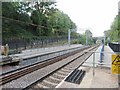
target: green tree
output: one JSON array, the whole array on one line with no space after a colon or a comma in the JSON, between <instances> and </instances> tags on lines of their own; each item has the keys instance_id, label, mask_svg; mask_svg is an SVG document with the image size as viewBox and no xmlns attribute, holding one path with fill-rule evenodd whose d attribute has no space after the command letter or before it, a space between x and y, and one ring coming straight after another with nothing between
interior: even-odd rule
<instances>
[{"instance_id":1,"label":"green tree","mask_svg":"<svg viewBox=\"0 0 120 90\"><path fill-rule=\"evenodd\" d=\"M3 42L4 40L15 39L33 39L34 37L39 38L42 36L67 36L68 32L68 29L75 29L76 27L75 23L71 20L69 16L56 8L56 2L42 2L38 1L40 2L32 2L34 3L28 2L3 2L2 5L2 15L3 17L2 24L3 22L2 26ZM77 36L76 32L72 32L71 36Z\"/></svg>"},{"instance_id":2,"label":"green tree","mask_svg":"<svg viewBox=\"0 0 120 90\"><path fill-rule=\"evenodd\" d=\"M54 14L50 16L49 21L52 26L52 30L55 35L59 36L63 35L67 35L69 29L75 29L76 27L75 23L72 22L72 21L67 14L65 14L62 12L58 10L58 12L57 10L55 14L54 12Z\"/></svg>"},{"instance_id":3,"label":"green tree","mask_svg":"<svg viewBox=\"0 0 120 90\"><path fill-rule=\"evenodd\" d=\"M116 42L120 41L120 15L117 15L114 20L112 24L110 29L106 31L105 30L106 38L106 39L110 38L111 41Z\"/></svg>"},{"instance_id":4,"label":"green tree","mask_svg":"<svg viewBox=\"0 0 120 90\"><path fill-rule=\"evenodd\" d=\"M3 18L2 21L2 33L3 41L6 39L15 39L19 38L19 39L24 37L26 38L30 35L31 37L32 33L29 32L29 24L26 23L32 23L31 22L31 20L28 14L24 12L20 11L22 12L18 11L20 10L20 3L16 2L3 2L2 5L2 16L6 18ZM25 23L23 23L24 21Z\"/></svg>"}]
</instances>

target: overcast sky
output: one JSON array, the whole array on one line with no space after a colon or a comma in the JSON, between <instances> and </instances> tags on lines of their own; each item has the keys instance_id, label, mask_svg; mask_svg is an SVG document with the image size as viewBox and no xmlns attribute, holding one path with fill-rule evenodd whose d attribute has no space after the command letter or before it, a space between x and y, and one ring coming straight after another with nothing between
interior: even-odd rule
<instances>
[{"instance_id":1,"label":"overcast sky","mask_svg":"<svg viewBox=\"0 0 120 90\"><path fill-rule=\"evenodd\" d=\"M109 29L115 17L118 13L118 1L120 1L120 0L55 0L57 1L57 5L60 10L67 14L71 18L73 22L75 22L78 28L78 32L84 32L80 29L82 28L83 29L89 28L90 30L93 34L93 36L102 36L104 35L104 31Z\"/></svg>"}]
</instances>

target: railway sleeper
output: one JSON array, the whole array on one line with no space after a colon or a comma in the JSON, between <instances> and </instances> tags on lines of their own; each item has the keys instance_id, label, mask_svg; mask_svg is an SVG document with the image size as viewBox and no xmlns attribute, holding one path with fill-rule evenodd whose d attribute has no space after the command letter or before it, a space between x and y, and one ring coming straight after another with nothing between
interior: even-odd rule
<instances>
[{"instance_id":1,"label":"railway sleeper","mask_svg":"<svg viewBox=\"0 0 120 90\"><path fill-rule=\"evenodd\" d=\"M60 80L54 79L49 77L45 80L52 82L59 84Z\"/></svg>"},{"instance_id":2,"label":"railway sleeper","mask_svg":"<svg viewBox=\"0 0 120 90\"><path fill-rule=\"evenodd\" d=\"M46 81L42 81L40 84L47 87L52 88L56 87L56 84L51 83Z\"/></svg>"}]
</instances>

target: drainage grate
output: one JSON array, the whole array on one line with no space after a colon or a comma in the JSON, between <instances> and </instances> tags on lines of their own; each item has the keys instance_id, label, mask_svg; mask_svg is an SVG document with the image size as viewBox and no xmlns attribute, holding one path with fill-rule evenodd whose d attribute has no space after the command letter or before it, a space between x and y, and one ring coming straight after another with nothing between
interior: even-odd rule
<instances>
[{"instance_id":1,"label":"drainage grate","mask_svg":"<svg viewBox=\"0 0 120 90\"><path fill-rule=\"evenodd\" d=\"M86 71L84 71L81 69L82 70L75 69L65 80L65 81L77 84L81 84L80 83L85 75Z\"/></svg>"}]
</instances>

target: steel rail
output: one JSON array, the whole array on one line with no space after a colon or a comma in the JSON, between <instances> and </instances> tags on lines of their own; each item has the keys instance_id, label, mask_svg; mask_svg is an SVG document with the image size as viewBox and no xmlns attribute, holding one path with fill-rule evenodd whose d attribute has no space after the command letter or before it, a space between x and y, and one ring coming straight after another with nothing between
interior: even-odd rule
<instances>
[{"instance_id":1,"label":"steel rail","mask_svg":"<svg viewBox=\"0 0 120 90\"><path fill-rule=\"evenodd\" d=\"M46 66L50 65L63 59L66 58L71 55L75 54L85 49L87 48L85 48L83 49L83 48L79 50L77 50L73 52L68 53L54 58L48 60L40 63L34 64L28 67L24 68L21 69L14 72L9 73L4 75L0 77L0 80L3 82L0 82L0 85L2 85L11 81L25 75L34 71L42 68Z\"/></svg>"},{"instance_id":2,"label":"steel rail","mask_svg":"<svg viewBox=\"0 0 120 90\"><path fill-rule=\"evenodd\" d=\"M89 54L88 57L84 58L86 59L81 62L80 63L75 69L77 69L90 57L93 53L94 52L88 53L87 53L83 51L83 53L79 56L75 58L71 61L64 65L59 68L58 68L52 72L46 75L37 81L35 82L23 89L24 90L31 89L29 88L34 87L36 84L37 83L40 81L44 80L45 78L51 75L55 72L59 70L69 64L73 62L77 59L80 58L80 57L86 55L84 54ZM90 51L97 48L99 46L96 46L91 48L87 51ZM73 72L72 70L71 74ZM32 88L32 89L33 89L34 88Z\"/></svg>"}]
</instances>

